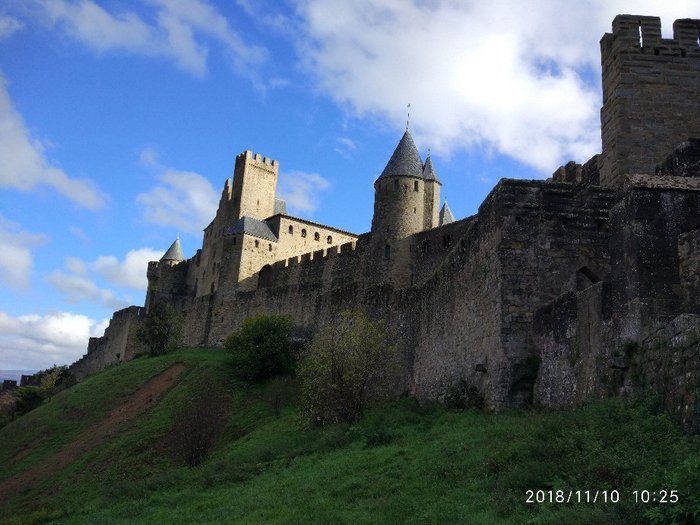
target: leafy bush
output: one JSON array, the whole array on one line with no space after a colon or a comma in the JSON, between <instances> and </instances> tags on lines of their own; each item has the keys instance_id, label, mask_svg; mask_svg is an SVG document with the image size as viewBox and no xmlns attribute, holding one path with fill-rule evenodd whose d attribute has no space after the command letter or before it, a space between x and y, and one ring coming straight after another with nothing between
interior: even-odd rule
<instances>
[{"instance_id":1,"label":"leafy bush","mask_svg":"<svg viewBox=\"0 0 700 525\"><path fill-rule=\"evenodd\" d=\"M41 388L34 386L24 386L18 388L15 390L16 402L16 415L21 416L41 405L44 399Z\"/></svg>"},{"instance_id":2,"label":"leafy bush","mask_svg":"<svg viewBox=\"0 0 700 525\"><path fill-rule=\"evenodd\" d=\"M173 307L166 303L157 303L151 307L141 327L137 332L137 336L146 348L147 352L150 356L155 356L162 355L174 349L176 346L180 337L183 321L182 317Z\"/></svg>"},{"instance_id":3,"label":"leafy bush","mask_svg":"<svg viewBox=\"0 0 700 525\"><path fill-rule=\"evenodd\" d=\"M227 351L231 353L237 374L243 379L249 381L258 381L293 372L295 347L291 339L293 323L289 317L281 316L257 316L245 320L240 330L230 335L226 340L224 345Z\"/></svg>"},{"instance_id":4,"label":"leafy bush","mask_svg":"<svg viewBox=\"0 0 700 525\"><path fill-rule=\"evenodd\" d=\"M484 407L484 399L477 387L470 385L466 380L460 380L449 389L445 397L445 405L449 408L465 410L470 408L481 409Z\"/></svg>"},{"instance_id":5,"label":"leafy bush","mask_svg":"<svg viewBox=\"0 0 700 525\"><path fill-rule=\"evenodd\" d=\"M358 419L369 401L387 397L394 392L399 369L396 348L387 342L386 334L379 325L369 320L364 313L345 312L331 324L321 329L313 339L299 370L302 410L308 423L320 425L341 422L353 423Z\"/></svg>"}]
</instances>

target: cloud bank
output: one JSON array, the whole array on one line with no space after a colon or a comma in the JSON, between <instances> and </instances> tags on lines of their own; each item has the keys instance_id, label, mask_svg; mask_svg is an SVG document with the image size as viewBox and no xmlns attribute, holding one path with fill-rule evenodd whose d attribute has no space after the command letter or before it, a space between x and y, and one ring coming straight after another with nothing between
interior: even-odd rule
<instances>
[{"instance_id":1,"label":"cloud bank","mask_svg":"<svg viewBox=\"0 0 700 525\"><path fill-rule=\"evenodd\" d=\"M301 21L299 54L307 69L313 73L320 90L361 117L372 116L399 127L406 119L406 104L411 103L411 127L417 141L444 155L456 149L478 147L504 154L547 174L568 159L584 161L600 150L599 123L599 38L611 28L611 21L618 12L661 15L667 33L674 19L698 14L695 2L644 2L592 0L566 3L550 0L523 2L365 0L303 0L296 3Z\"/></svg>"}]
</instances>

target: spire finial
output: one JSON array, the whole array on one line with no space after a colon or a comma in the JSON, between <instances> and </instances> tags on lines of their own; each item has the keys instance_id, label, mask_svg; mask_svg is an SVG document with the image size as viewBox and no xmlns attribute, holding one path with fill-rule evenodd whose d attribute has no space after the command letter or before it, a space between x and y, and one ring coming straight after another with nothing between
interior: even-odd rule
<instances>
[{"instance_id":1,"label":"spire finial","mask_svg":"<svg viewBox=\"0 0 700 525\"><path fill-rule=\"evenodd\" d=\"M409 130L410 116L410 111L411 105L409 102L407 105L407 121L406 128L407 132Z\"/></svg>"},{"instance_id":2,"label":"spire finial","mask_svg":"<svg viewBox=\"0 0 700 525\"><path fill-rule=\"evenodd\" d=\"M179 232L177 232L176 236L176 240L179 240Z\"/></svg>"}]
</instances>

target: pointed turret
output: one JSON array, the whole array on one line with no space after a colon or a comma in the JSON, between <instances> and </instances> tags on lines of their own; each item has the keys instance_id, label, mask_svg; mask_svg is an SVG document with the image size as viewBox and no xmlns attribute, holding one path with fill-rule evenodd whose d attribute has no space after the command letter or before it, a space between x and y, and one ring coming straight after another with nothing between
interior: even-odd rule
<instances>
[{"instance_id":1,"label":"pointed turret","mask_svg":"<svg viewBox=\"0 0 700 525\"><path fill-rule=\"evenodd\" d=\"M185 260L181 246L180 242L179 235L160 260L162 262L166 262L175 263L180 262Z\"/></svg>"},{"instance_id":2,"label":"pointed turret","mask_svg":"<svg viewBox=\"0 0 700 525\"><path fill-rule=\"evenodd\" d=\"M423 178L427 181L433 181L440 182L435 172L432 162L430 154L429 153L423 166L422 174Z\"/></svg>"},{"instance_id":3,"label":"pointed turret","mask_svg":"<svg viewBox=\"0 0 700 525\"><path fill-rule=\"evenodd\" d=\"M404 134L379 178L380 179L393 176L410 176L422 178L423 166L418 150L408 129L407 129Z\"/></svg>"},{"instance_id":4,"label":"pointed turret","mask_svg":"<svg viewBox=\"0 0 700 525\"><path fill-rule=\"evenodd\" d=\"M455 219L446 201L445 202L439 213L439 226L442 226L451 223L455 222Z\"/></svg>"}]
</instances>

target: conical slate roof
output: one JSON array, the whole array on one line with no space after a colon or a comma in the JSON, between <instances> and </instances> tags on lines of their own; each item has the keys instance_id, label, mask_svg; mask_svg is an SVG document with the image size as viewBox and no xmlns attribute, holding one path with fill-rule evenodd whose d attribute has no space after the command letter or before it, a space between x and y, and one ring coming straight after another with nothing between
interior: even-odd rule
<instances>
[{"instance_id":1,"label":"conical slate roof","mask_svg":"<svg viewBox=\"0 0 700 525\"><path fill-rule=\"evenodd\" d=\"M445 202L439 213L439 225L442 226L456 221L446 201Z\"/></svg>"},{"instance_id":2,"label":"conical slate roof","mask_svg":"<svg viewBox=\"0 0 700 525\"><path fill-rule=\"evenodd\" d=\"M179 236L172 244L160 260L163 261L183 261L185 260L179 239Z\"/></svg>"},{"instance_id":3,"label":"conical slate roof","mask_svg":"<svg viewBox=\"0 0 700 525\"><path fill-rule=\"evenodd\" d=\"M408 129L407 129L379 178L391 176L407 176L422 177L423 169L423 165L417 148L412 138Z\"/></svg>"},{"instance_id":4,"label":"conical slate roof","mask_svg":"<svg viewBox=\"0 0 700 525\"><path fill-rule=\"evenodd\" d=\"M426 161L423 167L422 175L425 180L440 182L436 175L431 159L430 154L426 157Z\"/></svg>"}]
</instances>

